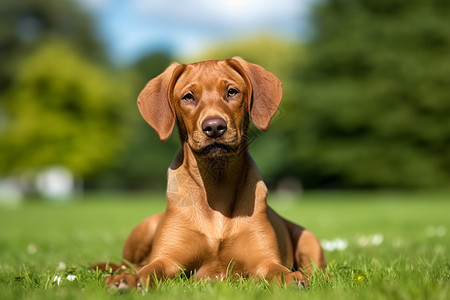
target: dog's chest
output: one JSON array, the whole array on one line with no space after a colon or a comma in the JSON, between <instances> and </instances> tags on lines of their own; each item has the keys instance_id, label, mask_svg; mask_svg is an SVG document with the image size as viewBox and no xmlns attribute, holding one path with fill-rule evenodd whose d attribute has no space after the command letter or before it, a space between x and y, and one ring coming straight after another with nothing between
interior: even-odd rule
<instances>
[{"instance_id":1,"label":"dog's chest","mask_svg":"<svg viewBox=\"0 0 450 300\"><path fill-rule=\"evenodd\" d=\"M239 229L236 221L230 222L219 217L215 221L208 231L202 233L205 243L198 253L203 253L204 260L197 266L197 275L202 278L219 279L225 278L230 271L234 273L243 273L246 268L244 263L253 251L251 241L254 237L254 233L244 228Z\"/></svg>"},{"instance_id":2,"label":"dog's chest","mask_svg":"<svg viewBox=\"0 0 450 300\"><path fill-rule=\"evenodd\" d=\"M246 244L256 235L252 228L247 225L251 222L248 218L236 219L231 220L221 215L218 215L211 221L205 223L202 228L201 232L205 240L205 251L209 252L211 257L223 258L223 259L228 260L250 250L250 245Z\"/></svg>"},{"instance_id":3,"label":"dog's chest","mask_svg":"<svg viewBox=\"0 0 450 300\"><path fill-rule=\"evenodd\" d=\"M215 241L221 241L228 238L233 235L236 230L236 225L227 218L219 213L214 213L211 217L206 220L202 220L201 224L199 229L203 235L205 235L210 244L214 244L218 242Z\"/></svg>"}]
</instances>

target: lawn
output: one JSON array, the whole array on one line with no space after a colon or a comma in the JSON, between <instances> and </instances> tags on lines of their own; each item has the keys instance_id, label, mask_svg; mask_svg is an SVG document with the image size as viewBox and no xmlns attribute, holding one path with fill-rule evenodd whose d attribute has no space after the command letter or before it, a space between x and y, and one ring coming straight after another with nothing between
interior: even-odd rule
<instances>
[{"instance_id":1,"label":"lawn","mask_svg":"<svg viewBox=\"0 0 450 300\"><path fill-rule=\"evenodd\" d=\"M329 279L319 274L312 277L308 288L302 291L292 287L271 286L263 282L255 282L236 279L219 282L193 281L182 277L162 282L146 293L134 291L120 295L104 289L103 284L106 275L87 269L88 264L108 260L119 262L123 243L131 228L148 215L163 210L165 205L163 196L154 194L90 194L66 203L59 203L37 200L17 205L0 205L0 299L126 299L130 298L177 299L386 299L450 299L450 260L448 256L450 245L450 192L334 192L307 192L301 197L271 195L269 203L282 215L307 227L317 235L326 249Z\"/></svg>"}]
</instances>

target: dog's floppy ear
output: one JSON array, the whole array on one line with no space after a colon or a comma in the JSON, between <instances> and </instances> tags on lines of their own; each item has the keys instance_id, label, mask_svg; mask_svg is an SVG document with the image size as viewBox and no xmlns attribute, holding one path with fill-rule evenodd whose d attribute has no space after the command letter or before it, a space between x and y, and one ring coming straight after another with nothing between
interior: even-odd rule
<instances>
[{"instance_id":1,"label":"dog's floppy ear","mask_svg":"<svg viewBox=\"0 0 450 300\"><path fill-rule=\"evenodd\" d=\"M250 83L250 101L249 105L251 118L255 126L261 130L265 131L268 130L270 122L277 110L282 97L282 83L275 75L258 65L250 63L239 57L235 56L230 61L231 65L235 65L234 60L243 70L245 74L240 74Z\"/></svg>"},{"instance_id":2,"label":"dog's floppy ear","mask_svg":"<svg viewBox=\"0 0 450 300\"><path fill-rule=\"evenodd\" d=\"M175 122L175 115L171 101L171 94L176 81L180 75L184 66L177 63L172 63L163 73L148 82L138 97L138 106L142 116L146 121L157 133L161 141L165 141L171 134L173 130Z\"/></svg>"}]
</instances>

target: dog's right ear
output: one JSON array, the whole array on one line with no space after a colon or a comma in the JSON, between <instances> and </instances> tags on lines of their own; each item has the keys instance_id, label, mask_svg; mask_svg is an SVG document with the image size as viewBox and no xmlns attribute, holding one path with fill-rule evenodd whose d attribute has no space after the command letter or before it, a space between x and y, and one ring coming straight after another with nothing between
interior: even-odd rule
<instances>
[{"instance_id":1,"label":"dog's right ear","mask_svg":"<svg viewBox=\"0 0 450 300\"><path fill-rule=\"evenodd\" d=\"M182 73L184 66L177 63L172 63L163 73L148 82L144 88L140 93L138 97L138 106L141 114L146 121L157 133L160 140L165 142L172 133L175 123L175 113L171 102L172 92L176 81Z\"/></svg>"}]
</instances>

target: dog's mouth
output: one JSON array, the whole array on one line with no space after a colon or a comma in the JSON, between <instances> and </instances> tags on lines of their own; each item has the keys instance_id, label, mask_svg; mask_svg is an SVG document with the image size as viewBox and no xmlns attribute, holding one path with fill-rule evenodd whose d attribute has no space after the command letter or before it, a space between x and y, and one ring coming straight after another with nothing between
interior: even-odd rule
<instances>
[{"instance_id":1,"label":"dog's mouth","mask_svg":"<svg viewBox=\"0 0 450 300\"><path fill-rule=\"evenodd\" d=\"M216 142L202 148L201 150L196 152L198 155L205 156L219 156L223 155L230 154L237 152L234 148L226 144Z\"/></svg>"}]
</instances>

